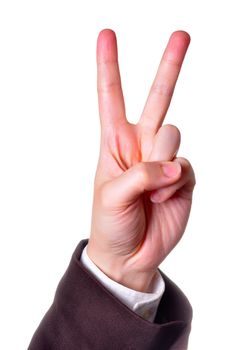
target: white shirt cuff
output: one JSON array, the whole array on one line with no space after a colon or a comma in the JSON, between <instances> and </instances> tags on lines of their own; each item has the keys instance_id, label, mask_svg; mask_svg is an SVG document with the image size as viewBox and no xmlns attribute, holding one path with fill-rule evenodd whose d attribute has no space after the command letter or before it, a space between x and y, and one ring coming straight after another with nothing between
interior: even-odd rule
<instances>
[{"instance_id":1,"label":"white shirt cuff","mask_svg":"<svg viewBox=\"0 0 232 350\"><path fill-rule=\"evenodd\" d=\"M140 316L151 322L154 321L159 304L165 289L165 284L163 279L161 275L158 270L155 278L153 282L153 286L151 288L152 292L146 293L141 292L125 287L127 286L122 285L111 279L100 270L89 257L87 253L87 244L82 253L80 260L85 267L114 295L122 302L126 305L132 310Z\"/></svg>"}]
</instances>

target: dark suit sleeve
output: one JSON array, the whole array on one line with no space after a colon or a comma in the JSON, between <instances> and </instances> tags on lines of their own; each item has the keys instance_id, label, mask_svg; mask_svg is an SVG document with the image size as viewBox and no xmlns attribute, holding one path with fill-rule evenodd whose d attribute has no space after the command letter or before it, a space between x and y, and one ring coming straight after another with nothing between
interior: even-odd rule
<instances>
[{"instance_id":1,"label":"dark suit sleeve","mask_svg":"<svg viewBox=\"0 0 232 350\"><path fill-rule=\"evenodd\" d=\"M183 350L187 349L188 338L190 331L192 315L192 309L187 299L177 286L160 271L165 281L165 291L160 303L154 323L145 320L132 311L108 291L80 262L80 256L88 240L87 239L80 241L73 254L69 265L57 288L53 302L34 334L27 350L122 350L132 349L137 350Z\"/></svg>"}]
</instances>

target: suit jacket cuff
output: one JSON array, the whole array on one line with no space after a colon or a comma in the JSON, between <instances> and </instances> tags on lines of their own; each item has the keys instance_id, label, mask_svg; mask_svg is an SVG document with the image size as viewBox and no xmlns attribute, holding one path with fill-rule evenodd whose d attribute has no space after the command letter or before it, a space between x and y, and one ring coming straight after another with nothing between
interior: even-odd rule
<instances>
[{"instance_id":1,"label":"suit jacket cuff","mask_svg":"<svg viewBox=\"0 0 232 350\"><path fill-rule=\"evenodd\" d=\"M87 350L130 349L144 350L153 349L171 350L186 349L191 325L192 309L187 299L178 287L161 271L160 272L165 282L165 291L159 305L154 323L149 322L132 311L97 280L83 265L80 260L83 249L88 244L88 239L83 239L78 245L73 254L69 265L57 288L53 303L45 315L34 335L29 346L29 350L72 350L83 349Z\"/></svg>"}]
</instances>

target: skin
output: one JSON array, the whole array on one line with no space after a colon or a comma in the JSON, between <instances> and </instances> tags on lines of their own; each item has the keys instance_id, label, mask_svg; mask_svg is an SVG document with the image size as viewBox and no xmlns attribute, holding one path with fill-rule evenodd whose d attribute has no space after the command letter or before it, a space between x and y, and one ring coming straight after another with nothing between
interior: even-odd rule
<instances>
[{"instance_id":1,"label":"skin","mask_svg":"<svg viewBox=\"0 0 232 350\"><path fill-rule=\"evenodd\" d=\"M190 163L186 158L176 157L180 143L180 132L174 125L162 125L170 103L178 76L190 41L190 35L182 30L172 33L163 55L141 116L137 124L130 123L126 118L125 108L118 62L117 41L114 31L106 28L99 33L97 41L97 83L101 132L100 152L94 182L94 191L92 211L91 231L87 249L87 253L91 260L109 277L129 288L143 292L149 292L151 284L156 277L157 269L160 264L180 240L185 230L190 212L195 181L195 175Z\"/></svg>"}]
</instances>

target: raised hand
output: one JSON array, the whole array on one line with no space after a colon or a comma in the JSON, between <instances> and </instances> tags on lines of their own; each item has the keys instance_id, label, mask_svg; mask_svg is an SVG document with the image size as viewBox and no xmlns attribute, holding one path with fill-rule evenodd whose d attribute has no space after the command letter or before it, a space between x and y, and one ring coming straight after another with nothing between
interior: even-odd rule
<instances>
[{"instance_id":1,"label":"raised hand","mask_svg":"<svg viewBox=\"0 0 232 350\"><path fill-rule=\"evenodd\" d=\"M169 106L184 57L190 41L190 37L186 32L178 31L172 34L165 50L141 116L137 124L133 124L127 121L121 83L118 61L116 36L112 30L106 29L100 32L97 42L97 60L99 109L101 128L101 141L99 159L95 177L90 240L87 247L88 255L99 268L111 278L128 287L140 291L149 291L149 287L159 265L179 241L183 234L189 217L195 180L193 169L187 159L177 157L177 153L180 143L180 132L174 125L162 125Z\"/></svg>"}]
</instances>

